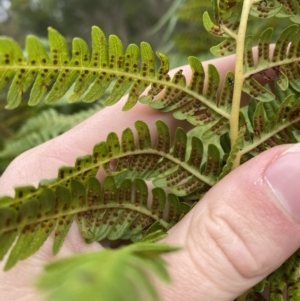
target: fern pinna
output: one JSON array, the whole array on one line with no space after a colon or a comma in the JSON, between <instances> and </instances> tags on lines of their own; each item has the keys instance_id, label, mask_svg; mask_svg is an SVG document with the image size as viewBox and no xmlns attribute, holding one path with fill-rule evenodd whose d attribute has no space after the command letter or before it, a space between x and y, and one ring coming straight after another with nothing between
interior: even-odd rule
<instances>
[{"instance_id":1,"label":"fern pinna","mask_svg":"<svg viewBox=\"0 0 300 301\"><path fill-rule=\"evenodd\" d=\"M235 71L228 71L223 81L215 65L211 64L205 69L199 59L192 57L188 59L192 74L189 83L181 70L170 76L168 57L157 52L160 64L157 70L154 53L149 44L129 45L124 53L123 46L118 37L111 35L107 41L102 31L96 25L92 29L92 46L91 53L85 41L79 38L73 40L71 57L64 37L49 27L49 54L39 39L29 35L26 41L26 56L15 41L6 37L0 38L0 89L9 88L7 95L7 109L13 109L19 106L23 98L27 98L30 106L37 105L43 98L47 104L57 103L68 91L70 101L95 102L105 93L110 94L102 104L112 105L128 94L123 110L130 110L138 101L155 109L165 112L172 112L175 119L188 121L191 128L188 132L179 127L171 134L167 125L157 120L155 137L151 137L148 126L142 120L135 123L136 131L126 128L120 138L114 132L94 147L93 153L77 159L75 166L59 168L57 179L41 181L38 187L17 187L14 198L4 196L0 200L0 259L9 252L6 269L12 268L17 262L35 253L51 233L54 232L53 253L58 252L72 223L76 220L81 233L88 243L105 239L129 239L135 242L147 237L159 237L182 218L190 209L190 204L199 200L208 189L237 166L273 146L300 141L300 102L299 69L300 37L298 28L300 8L297 1L221 1L213 0L212 5L213 17L204 12L203 20L206 30L223 41L210 49L216 57L236 53ZM269 287L269 300L284 300L286 286L289 301L298 295L299 250L281 267L247 294L247 300L262 300L261 291ZM273 45L273 28L262 30L255 49L255 39L247 33L247 18L265 19L274 17L287 18L293 23L283 30ZM240 102L242 93L250 98L248 105L241 109ZM100 167L107 175L101 184L96 176ZM154 187L150 194L147 185L150 181Z\"/></svg>"}]
</instances>

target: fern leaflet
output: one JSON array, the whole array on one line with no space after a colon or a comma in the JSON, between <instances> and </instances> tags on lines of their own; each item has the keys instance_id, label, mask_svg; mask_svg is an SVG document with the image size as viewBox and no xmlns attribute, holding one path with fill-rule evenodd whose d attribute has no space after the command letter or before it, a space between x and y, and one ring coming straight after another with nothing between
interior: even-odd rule
<instances>
[{"instance_id":1,"label":"fern leaflet","mask_svg":"<svg viewBox=\"0 0 300 301\"><path fill-rule=\"evenodd\" d=\"M56 300L60 299L78 301L85 299L99 301L127 301L125 300L145 301L158 300L159 297L152 282L148 278L148 273L154 274L166 283L170 282L166 267L166 262L159 255L178 250L176 248L161 244L138 243L133 245L121 248L117 250L106 250L95 253L83 254L75 256L55 262L46 266L43 274L38 283L39 288L47 292L48 300ZM101 288L101 292L99 295L99 288Z\"/></svg>"},{"instance_id":2,"label":"fern leaflet","mask_svg":"<svg viewBox=\"0 0 300 301\"><path fill-rule=\"evenodd\" d=\"M84 184L72 179L68 188L57 185L55 189L41 186L37 189L30 187L16 189L17 196L13 203L11 198L1 197L0 216L0 238L1 242L0 255L1 260L8 251L14 241L18 237L9 255L5 268L7 270L14 266L19 260L23 260L35 253L41 246L50 234L54 231L53 253L56 254L59 250L72 223L76 218L81 233L89 242L98 241L107 237L112 240L119 239L129 239L136 240L141 238L145 229L157 221L165 231L177 222L189 209L188 204L180 203L174 195L167 196L161 188L154 188L152 192L152 202L148 205L148 189L144 181L138 179L134 181L126 180L118 187L112 177L106 177L103 187L95 177L89 177ZM167 210L165 216L163 210Z\"/></svg>"}]
</instances>

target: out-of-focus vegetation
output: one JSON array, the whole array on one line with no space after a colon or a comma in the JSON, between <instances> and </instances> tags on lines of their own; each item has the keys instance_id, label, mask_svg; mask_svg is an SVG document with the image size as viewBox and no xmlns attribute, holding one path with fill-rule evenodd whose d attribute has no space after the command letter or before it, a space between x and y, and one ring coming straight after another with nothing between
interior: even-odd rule
<instances>
[{"instance_id":1,"label":"out-of-focus vegetation","mask_svg":"<svg viewBox=\"0 0 300 301\"><path fill-rule=\"evenodd\" d=\"M93 0L9 0L2 0L2 12L7 6L6 13L6 18L2 20L0 31L0 35L6 35L13 36L17 41L22 43L26 34L34 34L42 37L47 35L47 26L52 26L66 37L72 38L76 36L89 40L91 26L96 25L103 29L106 34L115 34L119 36L125 45L129 43L138 43L146 39L154 46L157 45L158 36L151 36L146 34L149 30L164 14L172 2L171 0L142 0L138 1L134 0L101 0L97 1Z\"/></svg>"}]
</instances>

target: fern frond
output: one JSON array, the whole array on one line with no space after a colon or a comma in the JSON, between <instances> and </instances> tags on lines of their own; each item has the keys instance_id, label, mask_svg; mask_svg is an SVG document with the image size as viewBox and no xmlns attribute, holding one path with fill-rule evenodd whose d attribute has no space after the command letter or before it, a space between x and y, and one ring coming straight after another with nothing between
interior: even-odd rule
<instances>
[{"instance_id":1,"label":"fern frond","mask_svg":"<svg viewBox=\"0 0 300 301\"><path fill-rule=\"evenodd\" d=\"M300 297L299 284L299 279L300 263L299 258L300 254L300 250L298 250L286 261L274 272L255 286L253 290L257 292L262 292L267 286L269 291L269 297L268 295L270 301L275 301L279 300L282 301L286 300L291 301L296 300Z\"/></svg>"},{"instance_id":2,"label":"fern frond","mask_svg":"<svg viewBox=\"0 0 300 301\"><path fill-rule=\"evenodd\" d=\"M260 73L266 78L272 78L265 75L266 70L274 70L275 75L278 82L285 90L290 84L296 91L300 91L298 66L300 49L300 41L298 29L298 25L294 24L289 26L281 32L275 44L275 47L272 55L270 55L272 32L272 28L269 28L262 32L259 38L258 46L257 59L253 55L253 46L252 37L248 36L245 41L244 62L244 78L243 91L252 97L261 101L272 101L275 97L272 92L261 85L254 77L255 74ZM216 24L211 20L209 14L206 12L203 17L206 30L212 34L224 38L221 43L211 48L211 52L217 56L224 56L235 52L236 32L236 28L235 23L239 24L239 15L236 20L231 18L232 10L228 10L228 15L222 15L225 6L230 4L226 1L220 1L215 7L215 13L218 23ZM295 6L292 10L295 15L298 10L300 5L294 1L279 1L282 5L267 1L262 1L252 4L250 13L261 18L268 18L279 14L284 6ZM256 65L253 63L257 61Z\"/></svg>"},{"instance_id":3,"label":"fern frond","mask_svg":"<svg viewBox=\"0 0 300 301\"><path fill-rule=\"evenodd\" d=\"M53 230L54 238L53 253L58 252L73 220L77 219L81 234L90 242L100 240L104 238L115 239L141 239L142 231L157 221L167 230L185 214L189 208L186 204L180 203L175 195L182 196L196 196L205 191L216 181L221 169L220 151L216 146L210 145L205 149L200 139L193 137L189 148L187 135L181 127L177 129L173 145L171 145L168 127L161 121L157 121L157 145L153 147L148 127L144 122L136 121L137 139L129 128L125 130L120 142L115 133L111 133L106 141L95 146L93 154L77 159L75 166L60 168L57 179L41 182L38 188L28 187L21 187L16 189L15 198L3 197L0 201L0 234L1 248L0 259L4 256L17 236L19 237L11 252L6 265L6 269L10 268L20 260L24 259L36 252ZM148 192L146 184L142 179L152 181L157 187L152 190L152 204L147 206ZM105 179L102 188L95 176L101 165L109 175ZM167 196L162 188L169 188L174 195ZM168 213L164 216L163 212L167 208ZM206 153L207 159L202 160Z\"/></svg>"},{"instance_id":4,"label":"fern frond","mask_svg":"<svg viewBox=\"0 0 300 301\"><path fill-rule=\"evenodd\" d=\"M264 19L269 18L271 18L278 15L281 17L283 17L281 13L283 7L280 4L273 1L259 1L261 2L254 3L251 8L250 13L252 16ZM290 2L288 1L282 1L283 2ZM280 1L278 1L278 2L282 2Z\"/></svg>"},{"instance_id":5,"label":"fern frond","mask_svg":"<svg viewBox=\"0 0 300 301\"><path fill-rule=\"evenodd\" d=\"M300 12L300 7L298 2L294 0L289 1L283 0L277 0L277 2L281 4L283 8L283 12L282 10L278 15L280 17L289 17L292 22L300 24L300 20L299 16Z\"/></svg>"},{"instance_id":6,"label":"fern frond","mask_svg":"<svg viewBox=\"0 0 300 301\"><path fill-rule=\"evenodd\" d=\"M38 188L29 187L17 188L15 198L3 197L0 201L0 234L1 248L0 259L4 256L17 236L19 237L10 254L6 267L7 270L19 260L24 259L36 252L52 231L55 233L53 250L56 254L60 248L73 220L77 219L81 233L89 242L101 240L106 237L110 239L131 239L135 240L141 238L142 231L157 221L166 229L170 228L176 222L188 211L188 206L179 202L177 198L171 194L166 198L163 188L170 188L171 192L179 196L202 193L216 182L221 167L220 152L216 146L210 144L205 152L208 159L204 160L204 148L201 140L195 137L191 139L191 150L188 152L187 135L181 128L177 129L173 145L171 145L168 127L161 121L157 121L157 145L153 148L148 127L144 122L136 121L137 139L129 128L124 131L120 142L115 133L111 133L106 141L95 146L93 154L77 159L75 166L60 168L57 179L41 182ZM148 188L142 179L147 180L152 180L157 187L152 190L153 199L151 205L147 205L148 195ZM95 175L102 165L109 176L105 178L102 188ZM166 207L168 212L166 216L162 215Z\"/></svg>"},{"instance_id":7,"label":"fern frond","mask_svg":"<svg viewBox=\"0 0 300 301\"><path fill-rule=\"evenodd\" d=\"M0 199L0 260L6 254L16 238L17 239L9 255L5 268L6 270L11 268L20 260L26 259L37 251L52 232L54 232L53 253L57 253L62 245L72 223L76 219L81 233L89 242L98 241L107 237L112 240L119 239L131 239L136 240L141 238L145 229L157 221L166 230L176 223L188 210L188 205L179 203L178 199L172 195L166 196L164 190L155 187L152 192L152 202L148 205L148 189L144 181L137 179L133 182L128 179L117 186L112 177L106 177L102 187L99 181L94 177L90 177L83 183L75 180L71 180L68 188L58 185L54 188L41 185L39 188L25 187L16 189L16 195L15 199L4 197ZM165 216L163 210L167 210Z\"/></svg>"},{"instance_id":8,"label":"fern frond","mask_svg":"<svg viewBox=\"0 0 300 301\"><path fill-rule=\"evenodd\" d=\"M229 114L231 106L231 99L227 96L232 95L233 86L228 83L228 78L224 81L222 89L224 93L218 96L218 91L220 84L220 77L217 69L212 65L208 65L207 83L207 87L204 88L205 73L202 65L200 61L194 57L190 57L189 61L192 71L192 79L187 89L198 95L197 97L191 97L184 90L180 91L179 89L175 95L172 91L167 89L164 95L159 99L151 103L151 106L165 111L174 111L174 118L181 120L186 120L195 126L210 125L212 129L221 120L228 125ZM185 79L179 71L174 77L179 82L183 85L185 84ZM232 73L227 76L232 77Z\"/></svg>"},{"instance_id":9,"label":"fern frond","mask_svg":"<svg viewBox=\"0 0 300 301\"><path fill-rule=\"evenodd\" d=\"M253 48L254 44L252 36L248 36L244 41L243 58L243 67L242 80L239 84L242 91L249 95L252 99L248 108L248 117L243 121L239 121L241 126L245 126L245 132L244 137L238 136L235 129L234 134L234 139L231 143L231 147L225 151L224 160L228 161L223 170L230 171L233 157L241 158L243 162L263 151L280 144L299 142L298 132L300 115L298 101L300 88L299 83L300 75L298 67L300 48L300 42L298 25L290 25L281 32L275 44L273 53L270 52L273 29L269 28L262 32L259 38L258 50L255 58ZM206 30L212 34L222 38L222 42L210 49L215 56L224 56L236 51L235 46L237 39L241 8L237 6L235 11L230 8L226 13L226 9L231 4L227 1L213 1L213 10L216 23L212 21L208 13L205 13L203 17ZM283 6L269 1L261 1L253 4L249 13L262 19L274 16L283 17L282 12ZM260 84L257 78L258 73L268 84L264 85ZM235 86L234 79L230 78L231 85ZM272 92L274 80L276 93ZM226 131L223 131L221 138L226 136ZM205 133L202 138L209 134ZM240 101L236 99L236 104Z\"/></svg>"},{"instance_id":10,"label":"fern frond","mask_svg":"<svg viewBox=\"0 0 300 301\"><path fill-rule=\"evenodd\" d=\"M104 250L100 252L84 254L73 256L47 265L44 272L38 282L38 287L48 294L47 300L65 300L82 301L84 298L92 301L125 301L129 300L142 301L159 300L159 297L154 287L153 282L149 278L149 274L156 276L168 284L170 281L165 262L159 255L178 250L178 248L162 244L138 243L130 246L123 247L117 250Z\"/></svg>"},{"instance_id":11,"label":"fern frond","mask_svg":"<svg viewBox=\"0 0 300 301\"><path fill-rule=\"evenodd\" d=\"M244 146L240 154L252 157L274 146L287 143L296 143L300 141L300 138L298 133L300 126L300 100L299 93L290 88L285 91L281 91L279 86L275 81L275 90L278 91L276 99L271 102L258 102L257 100L251 99L248 109L248 116L250 124L247 124L249 132L247 137L245 136ZM250 140L249 133L253 133L253 135Z\"/></svg>"},{"instance_id":12,"label":"fern frond","mask_svg":"<svg viewBox=\"0 0 300 301\"><path fill-rule=\"evenodd\" d=\"M61 185L68 187L71 180L85 181L89 176L95 176L99 168L103 167L105 171L108 175L114 176L115 181L119 184L128 178L156 181L160 187L165 188L170 187L175 194L182 196L188 195L198 189L205 185L212 186L215 182L221 170L221 151L215 146L211 144L206 148L198 137L192 137L189 143L186 132L182 129L178 128L175 134L175 140L171 145L171 136L167 125L161 121L156 122L157 131L155 139L158 142L153 147L148 126L143 121L137 121L135 125L137 132L137 139L130 128L123 131L121 142L115 133L109 134L106 141L98 144L94 147L93 154L78 158L74 167L64 167L59 170L57 179L52 180L44 185L51 187Z\"/></svg>"},{"instance_id":13,"label":"fern frond","mask_svg":"<svg viewBox=\"0 0 300 301\"><path fill-rule=\"evenodd\" d=\"M0 87L3 89L10 84L7 100L7 108L13 109L19 105L23 95L29 88L30 92L29 105L36 105L42 100L47 92L46 103L51 104L57 102L74 84L73 93L70 98L71 102L81 99L86 102L92 102L99 98L109 87L110 83L114 82L111 94L105 102L106 105L111 105L118 101L122 96L129 92L127 101L123 109L127 110L134 106L139 99L144 102L149 103L154 107L166 110L171 110L181 107L187 111L191 103L202 103L211 110L215 111L222 117L228 118L228 113L221 110L217 107L215 88L219 84L217 71L210 68L209 81L212 85L206 91L202 91L204 79L201 64L196 58L191 58L190 63L193 70L193 84L185 87L185 78L180 71L171 79L168 74L169 66L167 57L158 53L161 64L159 70L155 73L155 60L153 52L149 44L142 42L140 48L133 44L129 45L125 53L121 42L117 36L110 36L108 44L102 31L97 27L92 27L92 54L90 55L87 44L79 38L73 39L72 57L70 57L65 39L55 29L49 28L50 58L39 39L33 36L29 36L26 41L26 47L29 57L25 59L20 48L13 40L4 37L0 38ZM167 89L158 101L151 102L153 97L164 89ZM151 86L149 91L143 97L142 94L148 86Z\"/></svg>"},{"instance_id":14,"label":"fern frond","mask_svg":"<svg viewBox=\"0 0 300 301\"><path fill-rule=\"evenodd\" d=\"M137 132L137 144L133 131L129 128L124 131L120 142L115 133L109 134L106 141L100 143L94 147L93 154L78 159L74 167L60 169L58 178L52 185L60 184L68 186L68 181L72 178L83 181L89 176L94 176L100 167L102 166L108 175L112 175L118 184L127 178L136 179L138 178L153 181L162 188L170 187L173 193L182 196L187 195L200 188L204 185L212 186L216 180L221 167L220 152L214 145L209 145L207 149L204 148L203 144L199 138L193 137L190 144L187 141L187 135L183 129L178 128L175 135L175 141L171 144L170 133L167 125L161 121L156 121L157 132L156 141L156 146L153 146L148 126L143 121L137 121L135 124ZM211 163L206 166L207 161ZM192 187L189 183L193 183Z\"/></svg>"},{"instance_id":15,"label":"fern frond","mask_svg":"<svg viewBox=\"0 0 300 301\"><path fill-rule=\"evenodd\" d=\"M246 80L243 89L244 92L261 101L270 101L274 99L274 94L268 89L259 85L256 79L252 76L257 73L261 73L267 80L275 80L282 90L286 90L289 86L296 91L300 92L298 67L300 48L300 39L297 25L291 25L281 32L277 40L275 46L272 57L270 54L270 44L272 33L272 28L267 29L261 34L258 45L257 66L254 66L253 62L252 43L251 38L247 47L247 51L245 54L245 72L244 76ZM273 70L273 75L266 75L266 70Z\"/></svg>"}]
</instances>

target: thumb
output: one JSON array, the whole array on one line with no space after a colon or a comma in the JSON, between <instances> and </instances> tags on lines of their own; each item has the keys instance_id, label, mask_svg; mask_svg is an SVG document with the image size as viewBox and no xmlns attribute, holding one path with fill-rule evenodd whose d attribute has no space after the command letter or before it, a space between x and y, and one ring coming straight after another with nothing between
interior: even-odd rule
<instances>
[{"instance_id":1,"label":"thumb","mask_svg":"<svg viewBox=\"0 0 300 301\"><path fill-rule=\"evenodd\" d=\"M161 292L163 300L183 301L188 300L231 301L261 280L277 268L291 255L295 252L300 245L300 143L293 146L283 145L272 149L261 154L233 171L212 188L186 217L172 229L164 241L171 244L184 246L182 252L167 255L166 259L170 264L171 276L173 280L172 287L162 287Z\"/></svg>"}]
</instances>

